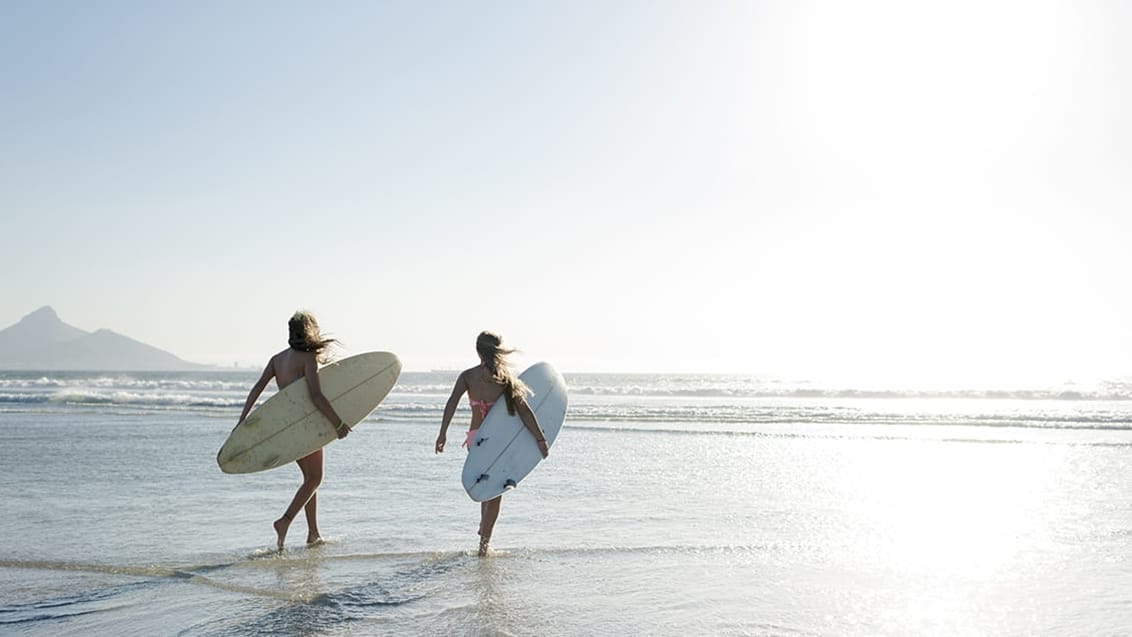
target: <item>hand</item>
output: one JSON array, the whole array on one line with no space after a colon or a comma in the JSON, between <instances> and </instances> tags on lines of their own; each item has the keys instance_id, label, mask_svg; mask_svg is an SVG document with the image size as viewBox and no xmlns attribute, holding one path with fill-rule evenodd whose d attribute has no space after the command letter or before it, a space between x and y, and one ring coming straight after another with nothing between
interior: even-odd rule
<instances>
[{"instance_id":1,"label":"hand","mask_svg":"<svg viewBox=\"0 0 1132 637\"><path fill-rule=\"evenodd\" d=\"M549 448L547 440L544 438L537 440L537 444L541 454L544 459L548 458L549 454Z\"/></svg>"},{"instance_id":2,"label":"hand","mask_svg":"<svg viewBox=\"0 0 1132 637\"><path fill-rule=\"evenodd\" d=\"M349 434L353 430L343 422L342 421L336 429L337 439L343 439L349 435Z\"/></svg>"},{"instance_id":3,"label":"hand","mask_svg":"<svg viewBox=\"0 0 1132 637\"><path fill-rule=\"evenodd\" d=\"M440 434L437 439L435 445L435 454L443 453L446 442L446 438L445 434Z\"/></svg>"}]
</instances>

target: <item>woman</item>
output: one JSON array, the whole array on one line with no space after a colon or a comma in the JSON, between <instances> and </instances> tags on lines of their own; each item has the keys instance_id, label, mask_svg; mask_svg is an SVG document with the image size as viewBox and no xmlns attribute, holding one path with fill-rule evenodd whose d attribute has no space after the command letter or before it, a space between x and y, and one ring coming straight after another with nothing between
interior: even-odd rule
<instances>
[{"instance_id":1,"label":"woman","mask_svg":"<svg viewBox=\"0 0 1132 637\"><path fill-rule=\"evenodd\" d=\"M239 422L245 419L270 380L274 377L280 390L298 380L306 378L311 400L318 409L331 423L335 423L339 440L345 438L350 431L321 391L317 371L319 364L327 362L329 346L336 341L321 336L316 318L308 312L298 310L289 321L289 348L273 356L267 364L260 378L250 391ZM308 529L307 544L316 544L322 541L317 524L317 507L316 492L321 483L323 475L323 451L320 449L296 461L303 475L303 481L283 516L274 522L273 526L277 536L277 548L282 552L289 527L300 507L305 511Z\"/></svg>"},{"instance_id":2,"label":"woman","mask_svg":"<svg viewBox=\"0 0 1132 637\"><path fill-rule=\"evenodd\" d=\"M476 349L481 365L463 371L457 379L445 409L440 430L435 447L435 453L442 453L445 447L447 430L463 394L468 393L472 413L470 426L462 446L468 447L493 404L503 397L509 415L518 414L524 425L534 437L544 459L548 456L549 450L546 438L525 399L530 390L514 375L505 358L515 350L503 348L501 336L486 331L480 333L476 342ZM480 536L478 555L482 557L486 555L495 523L499 514L502 496L481 503L481 518L478 532Z\"/></svg>"}]
</instances>

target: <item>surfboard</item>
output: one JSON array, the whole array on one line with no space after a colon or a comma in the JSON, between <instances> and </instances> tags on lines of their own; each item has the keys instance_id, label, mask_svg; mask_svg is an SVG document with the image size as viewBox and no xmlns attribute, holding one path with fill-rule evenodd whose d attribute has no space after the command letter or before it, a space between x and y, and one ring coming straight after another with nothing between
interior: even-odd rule
<instances>
[{"instance_id":1,"label":"surfboard","mask_svg":"<svg viewBox=\"0 0 1132 637\"><path fill-rule=\"evenodd\" d=\"M299 459L337 439L335 428L311 401L308 385L304 379L292 383L255 408L229 435L217 455L217 462L224 473L251 473L275 468ZM321 390L347 425L353 427L367 417L392 389L401 371L401 363L395 354L387 352L370 352L348 357L323 367L318 372Z\"/></svg>"},{"instance_id":2,"label":"surfboard","mask_svg":"<svg viewBox=\"0 0 1132 637\"><path fill-rule=\"evenodd\" d=\"M501 397L491 408L472 441L462 472L462 484L473 501L490 500L518 485L542 459L536 440L522 423L518 415L508 414L505 402ZM563 425L567 406L566 385L561 375L548 363L539 362L526 370L518 377L534 392L526 398L547 439L548 446L552 447Z\"/></svg>"}]
</instances>

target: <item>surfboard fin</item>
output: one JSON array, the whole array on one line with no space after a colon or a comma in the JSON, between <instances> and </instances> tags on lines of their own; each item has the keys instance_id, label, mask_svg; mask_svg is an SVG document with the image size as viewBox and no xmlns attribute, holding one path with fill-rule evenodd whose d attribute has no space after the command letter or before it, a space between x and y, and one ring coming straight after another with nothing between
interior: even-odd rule
<instances>
[{"instance_id":1,"label":"surfboard fin","mask_svg":"<svg viewBox=\"0 0 1132 637\"><path fill-rule=\"evenodd\" d=\"M481 445L481 444L489 439L488 437L479 437L475 442L476 447Z\"/></svg>"},{"instance_id":2,"label":"surfboard fin","mask_svg":"<svg viewBox=\"0 0 1132 637\"><path fill-rule=\"evenodd\" d=\"M504 484L505 489L509 490L517 487L517 483L512 479L507 479Z\"/></svg>"},{"instance_id":3,"label":"surfboard fin","mask_svg":"<svg viewBox=\"0 0 1132 637\"><path fill-rule=\"evenodd\" d=\"M482 474L477 478L476 482L477 484L485 480L489 477L488 474L484 473L486 474Z\"/></svg>"}]
</instances>

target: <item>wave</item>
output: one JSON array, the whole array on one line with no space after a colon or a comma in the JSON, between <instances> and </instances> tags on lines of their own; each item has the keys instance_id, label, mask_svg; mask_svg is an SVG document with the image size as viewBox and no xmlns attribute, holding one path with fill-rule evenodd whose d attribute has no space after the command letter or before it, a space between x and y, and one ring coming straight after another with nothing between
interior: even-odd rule
<instances>
[{"instance_id":1,"label":"wave","mask_svg":"<svg viewBox=\"0 0 1132 637\"><path fill-rule=\"evenodd\" d=\"M922 442L929 439L941 443L1042 445L1051 446L1132 448L1132 440L1065 438L1043 438L1022 435L1018 429L1016 435L999 431L984 436L976 435L955 435L941 431L934 436L926 437L920 432L899 431L863 433L859 430L852 431L844 430L807 431L784 429L776 431L698 428L700 429L653 427L641 427L610 425L572 424L573 428L602 433L653 435L661 434L683 436L742 437L776 439L820 440L862 440ZM1112 431L1132 431L1132 426L1120 428L1100 428Z\"/></svg>"},{"instance_id":2,"label":"wave","mask_svg":"<svg viewBox=\"0 0 1132 637\"><path fill-rule=\"evenodd\" d=\"M805 423L828 424L952 424L1047 427L1052 426L1077 426L1083 428L1108 428L1125 429L1132 428L1132 410L1110 411L1083 411L1071 410L1053 413L1026 410L1015 412L962 412L954 410L933 412L827 409L751 408L716 406L704 409L659 408L611 409L586 406L572 406L568 413L568 421L599 422L761 424L788 424Z\"/></svg>"},{"instance_id":3,"label":"wave","mask_svg":"<svg viewBox=\"0 0 1132 637\"><path fill-rule=\"evenodd\" d=\"M1059 389L1019 389L1013 390L991 389L943 390L830 388L674 388L643 386L570 386L569 393L577 395L622 397L715 398L745 399L749 398L912 399L975 399L1008 400L1128 401L1132 399L1132 387L1113 389L1083 390Z\"/></svg>"},{"instance_id":4,"label":"wave","mask_svg":"<svg viewBox=\"0 0 1132 637\"><path fill-rule=\"evenodd\" d=\"M66 388L55 392L12 392L0 391L0 405L38 406L67 405L71 406L160 408L216 409L241 408L245 403L247 394L213 394L112 391L102 391ZM371 418L400 420L437 419L443 410L443 403L394 403L386 402L379 406ZM461 405L459 412L468 412L467 405ZM260 404L270 396L266 392L260 400Z\"/></svg>"},{"instance_id":5,"label":"wave","mask_svg":"<svg viewBox=\"0 0 1132 637\"><path fill-rule=\"evenodd\" d=\"M101 376L77 378L40 376L32 378L0 378L0 390L42 390L46 388L63 388L67 387L134 390L220 391L247 391L251 384L243 381L239 382L221 379L138 378L127 376Z\"/></svg>"},{"instance_id":6,"label":"wave","mask_svg":"<svg viewBox=\"0 0 1132 637\"><path fill-rule=\"evenodd\" d=\"M0 392L0 404L39 405L50 404L109 406L158 407L214 408L240 407L244 404L243 400L227 397L213 397L189 394L147 394L117 391L110 393L102 393L90 391L74 390L44 394Z\"/></svg>"},{"instance_id":7,"label":"wave","mask_svg":"<svg viewBox=\"0 0 1132 637\"><path fill-rule=\"evenodd\" d=\"M452 392L452 384L418 384L400 383L395 387L394 391L401 394L414 395L429 395L446 397Z\"/></svg>"}]
</instances>

